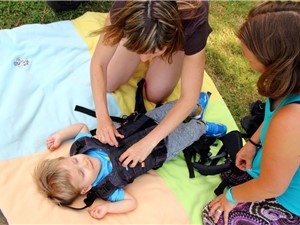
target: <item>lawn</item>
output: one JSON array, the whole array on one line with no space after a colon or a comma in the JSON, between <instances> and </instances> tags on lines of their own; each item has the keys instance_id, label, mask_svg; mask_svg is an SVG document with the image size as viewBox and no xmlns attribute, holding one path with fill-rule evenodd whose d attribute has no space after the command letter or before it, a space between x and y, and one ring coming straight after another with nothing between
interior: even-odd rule
<instances>
[{"instance_id":1,"label":"lawn","mask_svg":"<svg viewBox=\"0 0 300 225\"><path fill-rule=\"evenodd\" d=\"M209 38L207 46L206 70L212 78L234 117L235 120L239 126L240 118L248 113L249 103L261 97L257 95L256 86L256 81L259 75L250 69L247 61L243 58L239 44L239 42L235 36L234 33L245 18L249 10L258 3L254 1L210 1L210 23L213 30ZM78 9L72 11L61 13L54 13L47 5L45 1L1 1L0 6L0 29L6 29L16 27L23 24L40 23L48 23L56 21L73 19L88 11L107 12L111 6L112 1L87 1L80 5Z\"/></svg>"},{"instance_id":2,"label":"lawn","mask_svg":"<svg viewBox=\"0 0 300 225\"><path fill-rule=\"evenodd\" d=\"M240 125L240 118L249 113L249 104L258 99L262 99L262 97L257 94L256 84L259 74L253 71L250 67L248 63L244 58L242 54L239 41L235 36L234 32L238 29L245 19L249 10L259 2L252 1L210 1L210 23L213 29L208 41L207 47L206 70L213 80L224 99L232 114L237 124Z\"/></svg>"}]
</instances>

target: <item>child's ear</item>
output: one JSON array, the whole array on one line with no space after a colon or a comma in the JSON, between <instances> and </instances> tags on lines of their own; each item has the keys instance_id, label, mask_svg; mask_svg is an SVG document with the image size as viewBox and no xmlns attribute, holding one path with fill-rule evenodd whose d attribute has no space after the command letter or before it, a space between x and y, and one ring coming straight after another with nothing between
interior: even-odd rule
<instances>
[{"instance_id":1,"label":"child's ear","mask_svg":"<svg viewBox=\"0 0 300 225\"><path fill-rule=\"evenodd\" d=\"M83 195L87 193L92 187L92 185L88 185L86 186L82 189L80 193Z\"/></svg>"}]
</instances>

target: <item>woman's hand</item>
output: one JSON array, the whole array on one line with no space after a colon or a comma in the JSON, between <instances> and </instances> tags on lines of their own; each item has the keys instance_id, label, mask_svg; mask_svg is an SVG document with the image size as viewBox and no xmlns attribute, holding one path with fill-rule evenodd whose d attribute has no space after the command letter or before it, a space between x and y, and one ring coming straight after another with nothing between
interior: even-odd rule
<instances>
[{"instance_id":1,"label":"woman's hand","mask_svg":"<svg viewBox=\"0 0 300 225\"><path fill-rule=\"evenodd\" d=\"M96 134L94 137L98 139L100 141L105 144L109 144L109 145L118 147L118 143L115 137L124 138L124 135L121 135L116 128L110 118L105 118L107 119L103 119L99 122L98 123Z\"/></svg>"},{"instance_id":2,"label":"woman's hand","mask_svg":"<svg viewBox=\"0 0 300 225\"><path fill-rule=\"evenodd\" d=\"M236 161L235 163L238 168L243 171L246 171L246 167L248 170L252 170L252 163L253 159L256 154L257 150L255 146L248 142L243 146L237 154L236 157Z\"/></svg>"},{"instance_id":3,"label":"woman's hand","mask_svg":"<svg viewBox=\"0 0 300 225\"><path fill-rule=\"evenodd\" d=\"M133 145L129 148L120 156L119 161L122 162L122 166L125 167L129 166L128 165L133 168L134 167L138 164L136 163L143 163L144 161L149 155L152 151L155 146L153 148L151 144L147 143L146 143L145 139L143 139Z\"/></svg>"},{"instance_id":4,"label":"woman's hand","mask_svg":"<svg viewBox=\"0 0 300 225\"><path fill-rule=\"evenodd\" d=\"M226 198L226 196L223 192L223 194L219 196L209 203L209 210L210 208L209 216L214 217L214 223L217 223L221 215L223 214L224 218L224 221L225 225L229 224L228 223L228 218L229 212L237 205L232 203L230 203Z\"/></svg>"}]
</instances>

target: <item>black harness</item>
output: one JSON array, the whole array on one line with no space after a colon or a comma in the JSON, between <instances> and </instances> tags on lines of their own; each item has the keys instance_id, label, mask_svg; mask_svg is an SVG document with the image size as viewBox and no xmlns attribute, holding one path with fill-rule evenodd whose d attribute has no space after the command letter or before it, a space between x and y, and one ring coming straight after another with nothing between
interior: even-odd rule
<instances>
[{"instance_id":1,"label":"black harness","mask_svg":"<svg viewBox=\"0 0 300 225\"><path fill-rule=\"evenodd\" d=\"M120 148L118 148L103 144L94 138L91 142L86 139L79 140L73 144L71 151L71 155L85 152L92 147L87 147L93 142L93 148L105 149L106 153L115 152L110 156L114 168L121 168L122 170L118 172L114 171L104 180L95 187L91 189L84 201L87 205L81 209L91 206L94 201L98 197L106 200L117 188L122 187L131 182L138 176L149 170L160 167L166 159L167 150L164 143L160 142L152 152L145 162L146 169L138 165L134 169L130 168L132 175L127 175L127 171L120 165L118 158L126 149L149 133L157 124L151 119L144 115L146 111L143 99L143 91L144 79L137 83L137 90L135 100L135 106L134 113L127 117L111 117L113 121L123 124L117 131L125 135L126 139L118 139ZM234 164L236 154L242 146L242 134L238 131L233 131L219 138L222 146L216 156L212 156L211 150L211 146L216 145L216 138L207 137L204 135L190 146L183 150L186 162L189 172L189 178L195 177L194 170L205 176L210 175L214 175L233 169L239 172ZM95 112L86 108L80 106L76 106L75 110L87 114L96 118ZM223 192L224 188L228 185L228 180L224 179L214 191L218 195ZM225 162L219 164L219 159L225 159ZM95 129L90 132L95 135ZM116 179L114 176L120 176ZM161 106L158 103L157 107Z\"/></svg>"},{"instance_id":2,"label":"black harness","mask_svg":"<svg viewBox=\"0 0 300 225\"><path fill-rule=\"evenodd\" d=\"M195 178L194 169L204 176L220 174L224 172L230 170L236 173L244 172L238 169L235 165L236 154L243 147L242 140L242 136L240 132L235 130L226 134L222 137L218 138L219 142L215 142L218 140L215 138L207 137L204 135L197 141L183 151L189 171L189 178ZM216 195L220 195L228 184L231 174L228 174L228 178L224 179L214 191ZM211 146L217 145L222 144L217 154L213 156L211 152ZM226 160L219 164L220 159Z\"/></svg>"},{"instance_id":3,"label":"black harness","mask_svg":"<svg viewBox=\"0 0 300 225\"><path fill-rule=\"evenodd\" d=\"M119 147L111 146L110 145L101 143L98 139L91 137L83 137L74 142L72 146L71 145L70 155L82 154L91 149L95 149L95 148L104 150L109 156L113 168L111 173L102 180L88 192L87 197L83 202L87 205L82 208L75 208L68 206L69 208L81 210L92 205L96 198L100 198L106 201L117 189L122 188L128 184L133 182L135 178L145 173L151 169L156 169L162 166L166 159L167 151L165 144L163 140L156 146L148 157L144 160L144 164L143 168L139 163L134 168L128 167L124 168L119 160L120 155L135 143L144 137L156 127L157 125L152 119L143 114L138 114L125 124L118 129L119 133L125 135L124 139L118 139Z\"/></svg>"}]
</instances>

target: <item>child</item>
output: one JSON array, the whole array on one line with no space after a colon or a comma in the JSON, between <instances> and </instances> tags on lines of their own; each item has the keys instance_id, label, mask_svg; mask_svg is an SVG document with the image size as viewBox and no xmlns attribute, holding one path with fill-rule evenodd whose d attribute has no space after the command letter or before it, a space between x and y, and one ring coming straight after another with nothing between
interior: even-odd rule
<instances>
[{"instance_id":1,"label":"child","mask_svg":"<svg viewBox=\"0 0 300 225\"><path fill-rule=\"evenodd\" d=\"M188 122L183 123L164 140L164 145L161 144L153 150L147 158L142 162L131 162L128 166L122 167L123 161L120 156L129 146L125 145L122 150L122 144L118 147L102 144L101 150L93 148L81 154L74 153L78 144L73 144L70 153L71 157L61 157L57 159L47 160L41 162L35 171L35 176L42 191L50 198L60 205L68 206L81 194L85 194L90 191L93 187L97 187L105 181L106 183L107 178L117 170L121 171L116 174L122 176L133 171L139 175L144 174L147 170L161 166L165 162L177 156L179 152L197 140L204 134L216 137L224 135L228 129L223 124L205 123L201 120L191 118ZM112 202L90 208L89 212L92 217L98 219L102 218L108 213L121 213L128 212L136 208L136 200L130 194L123 190L123 183L120 187L113 189L112 194L103 198ZM47 142L48 148L52 151L56 150L61 144L65 140L76 137L76 143L86 136L91 138L87 126L79 123L70 126L58 132L49 138ZM146 117L153 121L153 124L159 123L176 102L174 101L161 106L146 113ZM197 106L192 116L197 115L202 119L205 107ZM133 135L120 140L119 142L130 142ZM141 119L137 119L135 122L131 123L132 127L138 124ZM125 125L117 129L121 132L123 128L130 129ZM151 132L147 129L141 129L141 132ZM198 100L206 105L202 100ZM113 154L108 152L115 152Z\"/></svg>"},{"instance_id":2,"label":"child","mask_svg":"<svg viewBox=\"0 0 300 225\"><path fill-rule=\"evenodd\" d=\"M300 196L300 149L299 145L300 129L300 42L299 34L300 28L300 2L266 2L252 9L249 13L246 21L237 32L237 37L240 39L244 57L249 61L251 67L262 74L257 83L258 91L261 95L267 97L266 101L265 114L263 123L236 156L236 166L250 175L252 179L229 189L223 194L217 197L204 208L203 215L203 221L205 225L218 224L234 225L239 224L300 224L300 206L299 202Z\"/></svg>"}]
</instances>

